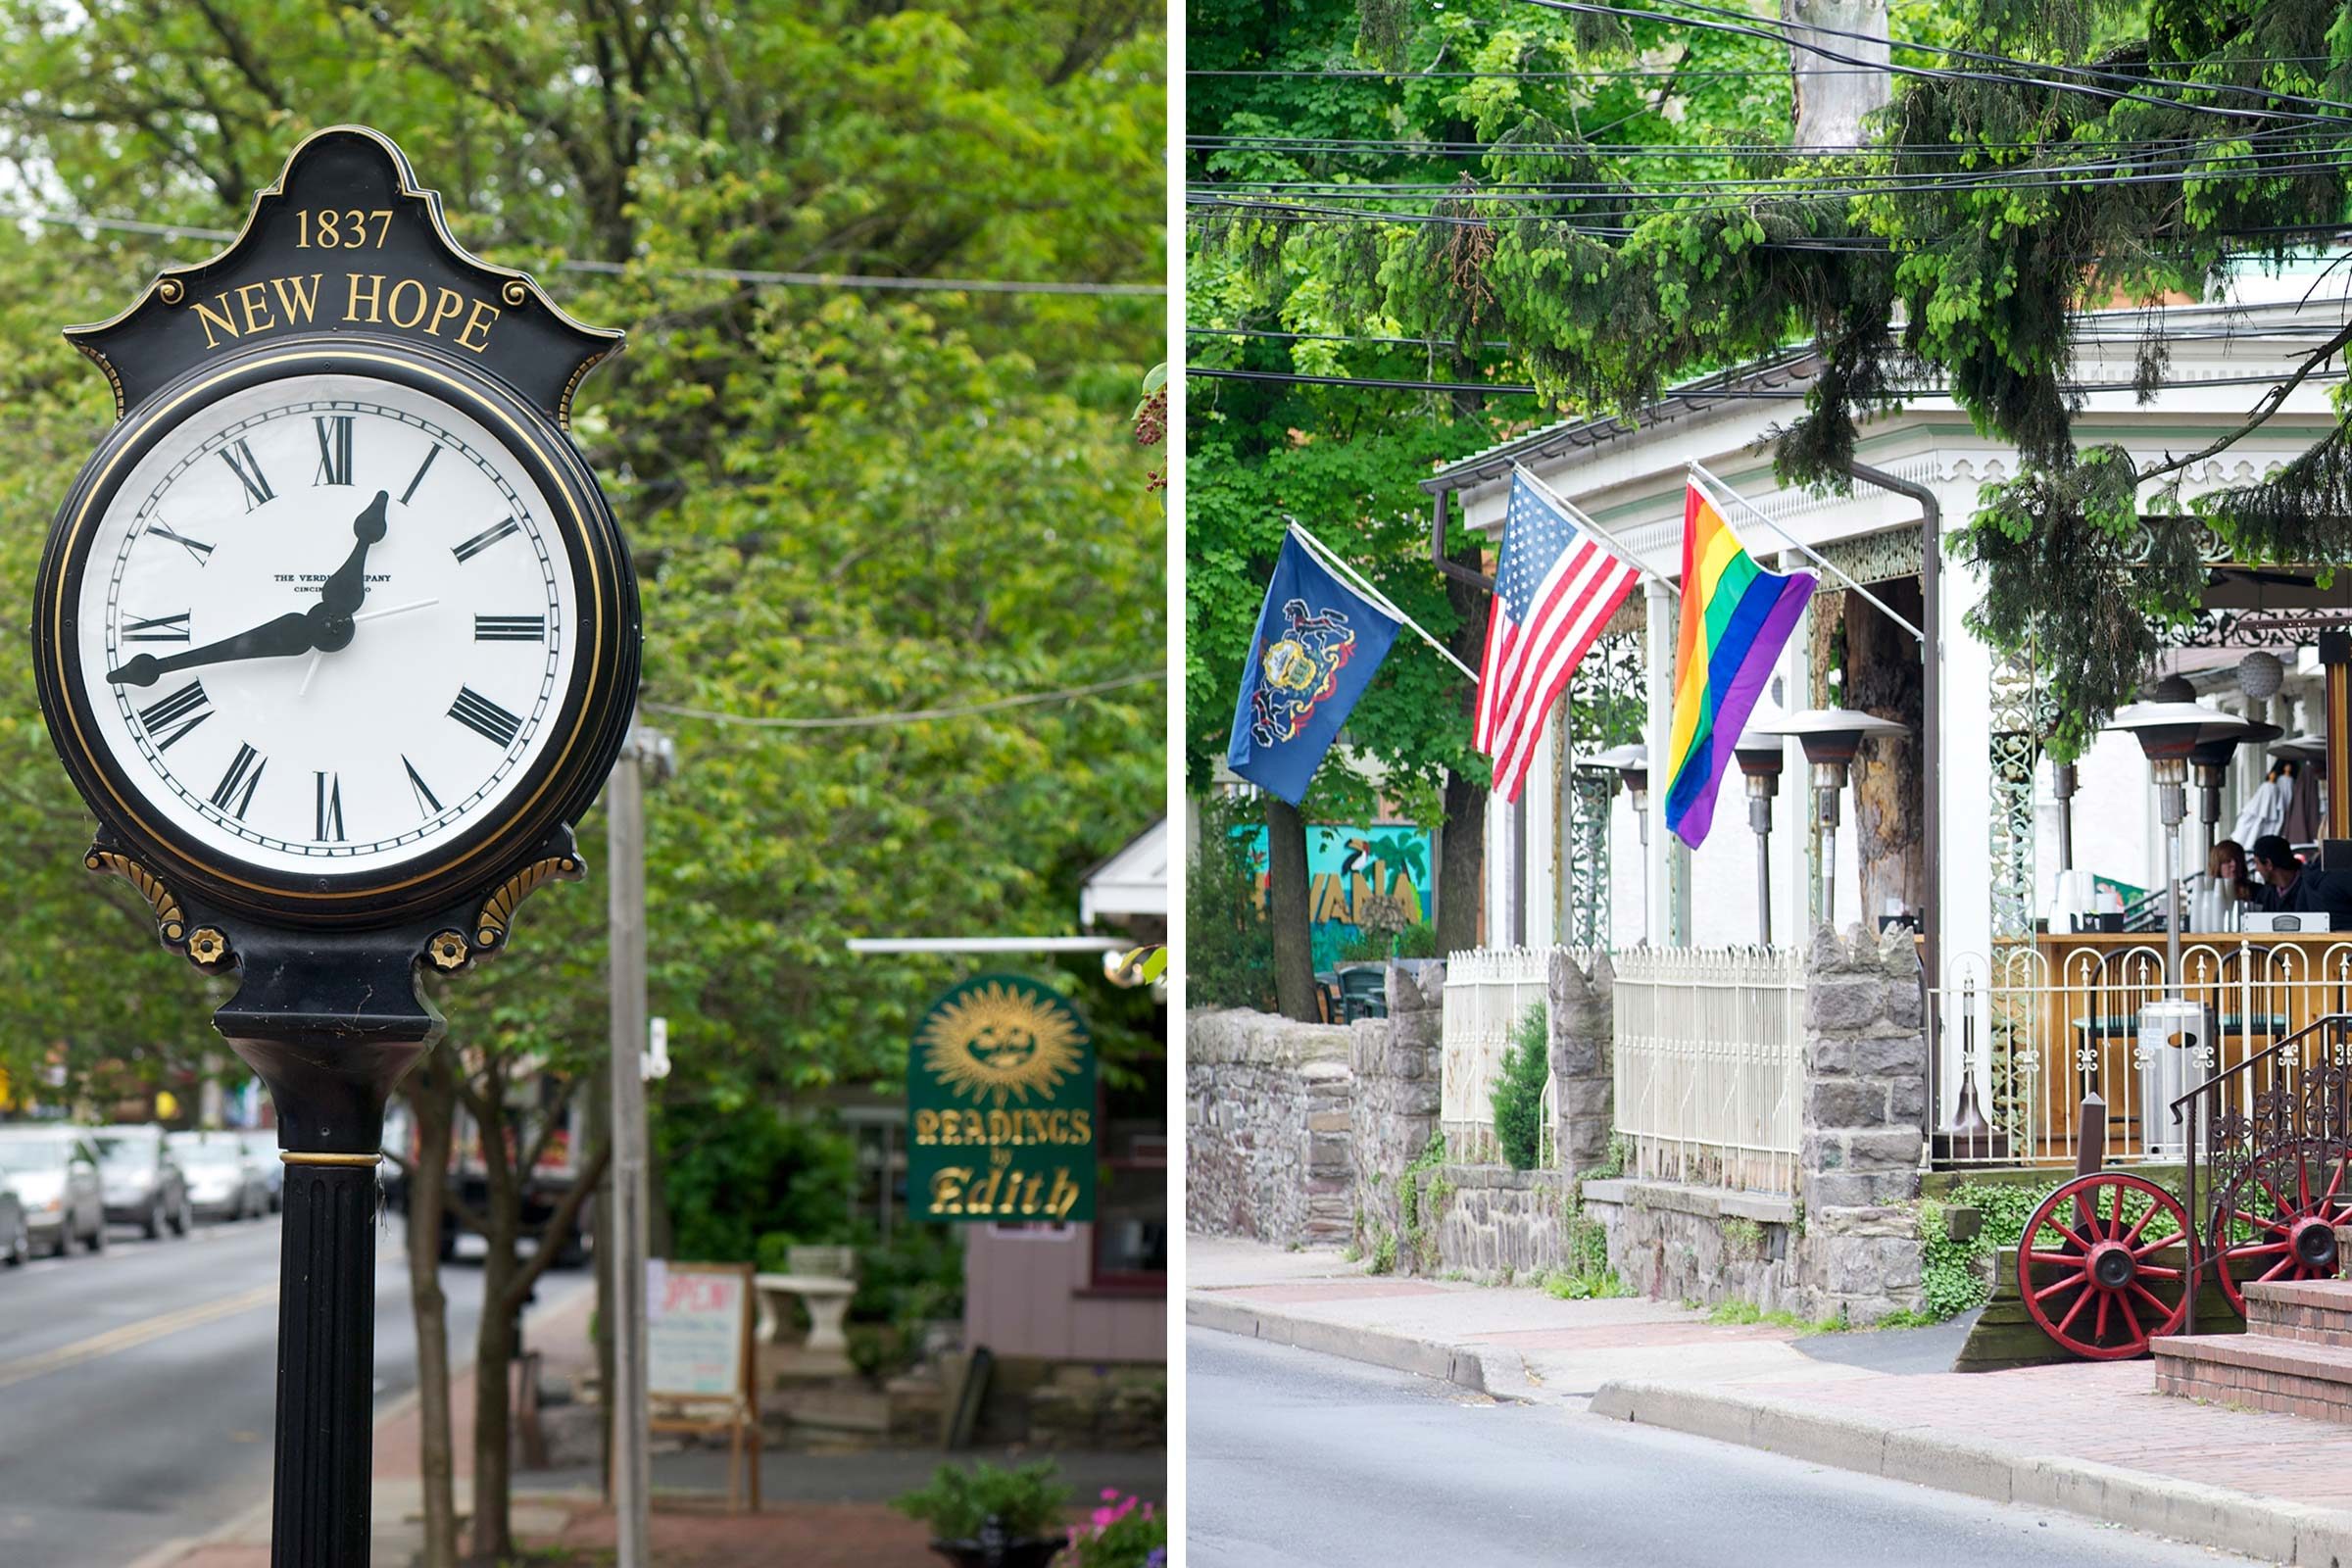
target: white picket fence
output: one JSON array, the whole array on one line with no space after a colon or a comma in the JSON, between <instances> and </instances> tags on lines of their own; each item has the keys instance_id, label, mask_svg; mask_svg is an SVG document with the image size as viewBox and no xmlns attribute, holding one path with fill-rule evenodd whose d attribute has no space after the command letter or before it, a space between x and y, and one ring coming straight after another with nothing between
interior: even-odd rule
<instances>
[{"instance_id":1,"label":"white picket fence","mask_svg":"<svg viewBox=\"0 0 2352 1568\"><path fill-rule=\"evenodd\" d=\"M1546 1002L1551 948L1476 949L1452 955L1447 960L1443 996L1443 1066L1441 1126L1453 1158L1477 1162L1498 1158L1493 1132L1492 1091L1513 1031L1532 1005Z\"/></svg>"},{"instance_id":2,"label":"white picket fence","mask_svg":"<svg viewBox=\"0 0 2352 1568\"><path fill-rule=\"evenodd\" d=\"M1635 949L1614 955L1614 1123L1629 1145L1629 1174L1660 1180L1783 1193L1795 1191L1804 1042L1805 961L1801 949Z\"/></svg>"}]
</instances>

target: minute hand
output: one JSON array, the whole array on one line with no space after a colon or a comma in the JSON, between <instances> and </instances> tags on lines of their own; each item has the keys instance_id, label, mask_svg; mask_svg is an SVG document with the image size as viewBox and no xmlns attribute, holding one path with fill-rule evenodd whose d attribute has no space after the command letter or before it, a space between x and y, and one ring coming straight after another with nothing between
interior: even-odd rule
<instances>
[{"instance_id":1,"label":"minute hand","mask_svg":"<svg viewBox=\"0 0 2352 1568\"><path fill-rule=\"evenodd\" d=\"M312 612L294 612L226 639L163 659L143 653L105 676L109 683L149 686L163 675L194 666L243 660L289 657L310 652L315 645L318 625Z\"/></svg>"}]
</instances>

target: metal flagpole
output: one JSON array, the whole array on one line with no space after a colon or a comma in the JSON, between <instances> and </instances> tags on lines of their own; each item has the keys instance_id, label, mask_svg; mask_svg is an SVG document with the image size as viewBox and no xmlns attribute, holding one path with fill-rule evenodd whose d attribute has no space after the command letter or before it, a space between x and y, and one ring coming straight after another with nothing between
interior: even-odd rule
<instances>
[{"instance_id":1,"label":"metal flagpole","mask_svg":"<svg viewBox=\"0 0 2352 1568\"><path fill-rule=\"evenodd\" d=\"M1530 470L1515 462L1512 466L1513 472L1523 476L1580 527L1587 530L1612 548L1609 553L1646 576L1663 584L1680 597L1680 587L1673 577L1648 565L1643 559L1579 508L1561 496Z\"/></svg>"},{"instance_id":2,"label":"metal flagpole","mask_svg":"<svg viewBox=\"0 0 2352 1568\"><path fill-rule=\"evenodd\" d=\"M1895 612L1847 573L1792 536L1776 521L1692 459L1685 465L1690 471L1774 530L1788 546L1809 559L1924 644L1928 641L1921 629Z\"/></svg>"},{"instance_id":3,"label":"metal flagpole","mask_svg":"<svg viewBox=\"0 0 2352 1568\"><path fill-rule=\"evenodd\" d=\"M1291 514L1283 514L1290 530L1319 563L1343 575L1354 589L1378 608L1417 633L1431 647L1476 683L1480 676L1456 657L1441 642L1390 601L1376 588L1312 535Z\"/></svg>"}]
</instances>

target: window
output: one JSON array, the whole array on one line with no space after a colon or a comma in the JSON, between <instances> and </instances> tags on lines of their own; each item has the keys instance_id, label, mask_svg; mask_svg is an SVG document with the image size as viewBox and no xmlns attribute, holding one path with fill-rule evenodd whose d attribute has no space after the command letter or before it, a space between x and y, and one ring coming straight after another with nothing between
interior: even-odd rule
<instances>
[{"instance_id":1,"label":"window","mask_svg":"<svg viewBox=\"0 0 2352 1568\"><path fill-rule=\"evenodd\" d=\"M1167 1172L1166 1138L1160 1122L1106 1121L1105 1156L1099 1175L1091 1282L1096 1291L1126 1294L1165 1294L1167 1264Z\"/></svg>"}]
</instances>

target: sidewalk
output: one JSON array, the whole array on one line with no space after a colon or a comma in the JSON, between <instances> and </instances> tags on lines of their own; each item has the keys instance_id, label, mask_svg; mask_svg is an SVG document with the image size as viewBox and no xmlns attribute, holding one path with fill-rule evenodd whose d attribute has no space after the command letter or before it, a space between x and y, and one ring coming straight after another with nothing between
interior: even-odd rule
<instances>
[{"instance_id":1,"label":"sidewalk","mask_svg":"<svg viewBox=\"0 0 2352 1568\"><path fill-rule=\"evenodd\" d=\"M702 1479L704 1455L689 1452L657 1456L653 1547L663 1568L749 1568L788 1559L803 1568L913 1568L933 1562L922 1527L879 1502L773 1501L759 1514L727 1515L721 1498L662 1494L675 1471L692 1483ZM422 1547L417 1408L414 1396L398 1400L378 1418L374 1437L372 1562L375 1568L411 1568ZM613 1518L591 1488L536 1494L531 1472L515 1473L513 1523L520 1547L610 1551L613 1543ZM270 1509L266 1498L226 1529L202 1543L185 1544L152 1554L130 1568L270 1568ZM584 1367L593 1292L583 1292L527 1320L526 1340L545 1353L550 1370ZM457 1506L462 1519L470 1509L472 1370L452 1377ZM770 1454L770 1466L794 1456Z\"/></svg>"},{"instance_id":2,"label":"sidewalk","mask_svg":"<svg viewBox=\"0 0 2352 1568\"><path fill-rule=\"evenodd\" d=\"M2328 1568L2352 1563L2352 1427L2156 1396L2148 1361L2050 1366L1967 1376L1936 1371L1923 1350L1954 1339L1939 1329L1801 1338L1772 1325L1717 1326L1676 1304L1642 1300L1559 1301L1533 1290L1369 1277L1332 1253L1290 1253L1232 1240L1188 1237L1187 1322L1452 1380L1494 1395L1684 1431L1801 1459L2034 1508L2054 1509L2278 1562Z\"/></svg>"}]
</instances>

